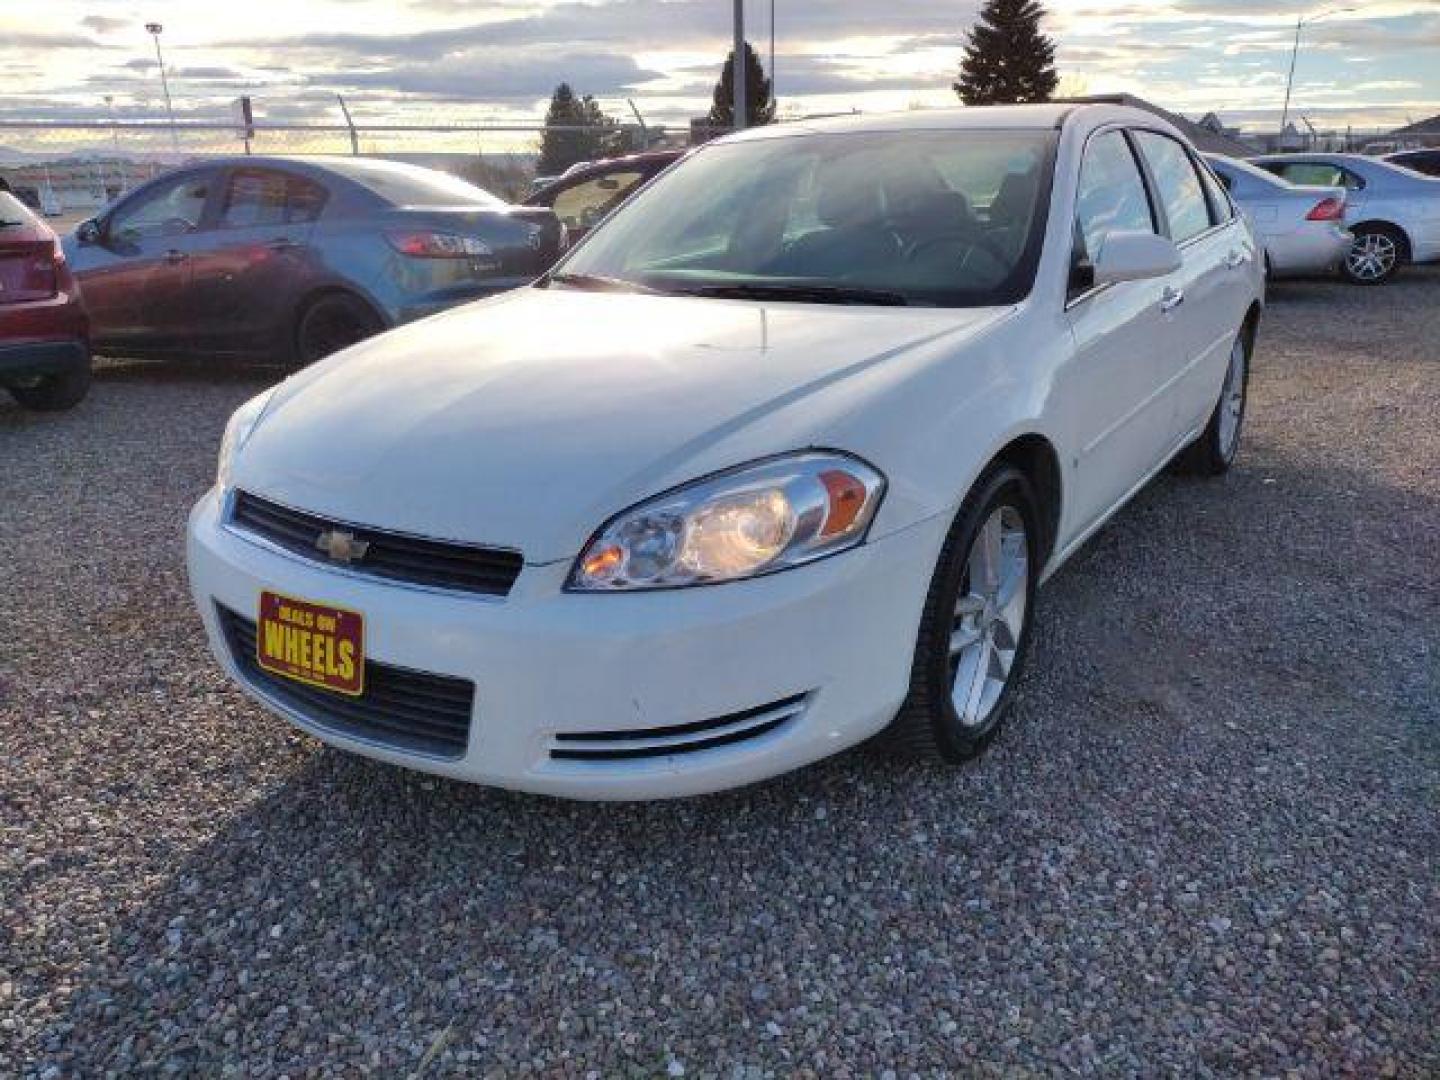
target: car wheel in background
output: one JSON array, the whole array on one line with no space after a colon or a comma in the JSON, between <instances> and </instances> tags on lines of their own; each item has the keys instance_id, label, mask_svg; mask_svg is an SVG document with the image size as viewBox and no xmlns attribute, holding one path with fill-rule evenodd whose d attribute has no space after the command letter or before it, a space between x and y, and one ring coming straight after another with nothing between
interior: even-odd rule
<instances>
[{"instance_id":1,"label":"car wheel in background","mask_svg":"<svg viewBox=\"0 0 1440 1080\"><path fill-rule=\"evenodd\" d=\"M61 411L71 409L86 397L91 383L91 370L87 367L57 374L38 377L24 384L9 386L10 393L22 407L38 411Z\"/></svg>"},{"instance_id":2,"label":"car wheel in background","mask_svg":"<svg viewBox=\"0 0 1440 1080\"><path fill-rule=\"evenodd\" d=\"M1007 464L988 470L966 497L944 544L925 604L913 664L909 695L888 732L888 743L905 751L937 754L944 760L958 763L980 754L998 732L1027 655L1039 562L1039 517L1032 487L1023 473Z\"/></svg>"},{"instance_id":3,"label":"car wheel in background","mask_svg":"<svg viewBox=\"0 0 1440 1080\"><path fill-rule=\"evenodd\" d=\"M1405 239L1397 230L1385 225L1364 225L1355 230L1353 244L1342 265L1342 273L1352 284L1377 285L1389 281L1405 260Z\"/></svg>"},{"instance_id":4,"label":"car wheel in background","mask_svg":"<svg viewBox=\"0 0 1440 1080\"><path fill-rule=\"evenodd\" d=\"M1235 339L1218 401L1202 434L1182 452L1177 462L1181 471L1194 475L1213 476L1222 474L1229 470L1238 451L1247 401L1250 357L1253 346L1253 331L1247 326Z\"/></svg>"},{"instance_id":5,"label":"car wheel in background","mask_svg":"<svg viewBox=\"0 0 1440 1080\"><path fill-rule=\"evenodd\" d=\"M385 328L383 322L367 304L356 297L343 293L331 293L318 298L305 309L298 322L296 334L296 357L301 365L307 365L380 332Z\"/></svg>"}]
</instances>

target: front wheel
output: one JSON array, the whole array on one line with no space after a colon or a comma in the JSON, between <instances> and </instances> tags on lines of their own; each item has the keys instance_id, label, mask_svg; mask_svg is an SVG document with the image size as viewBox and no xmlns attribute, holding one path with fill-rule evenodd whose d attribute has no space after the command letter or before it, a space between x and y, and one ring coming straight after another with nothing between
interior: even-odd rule
<instances>
[{"instance_id":1,"label":"front wheel","mask_svg":"<svg viewBox=\"0 0 1440 1080\"><path fill-rule=\"evenodd\" d=\"M1032 487L1023 473L1006 464L989 469L966 497L944 544L926 601L916 647L909 694L889 732L891 744L905 751L934 753L955 764L979 755L997 735L1027 655L1039 557L1039 518Z\"/></svg>"},{"instance_id":2,"label":"front wheel","mask_svg":"<svg viewBox=\"0 0 1440 1080\"><path fill-rule=\"evenodd\" d=\"M1242 330L1234 342L1219 398L1204 431L1180 456L1178 463L1182 471L1201 476L1217 476L1229 470L1237 454L1246 407L1252 334Z\"/></svg>"},{"instance_id":3,"label":"front wheel","mask_svg":"<svg viewBox=\"0 0 1440 1080\"><path fill-rule=\"evenodd\" d=\"M1386 226L1362 226L1355 232L1353 242L1342 266L1342 273L1350 283L1360 285L1378 285L1388 282L1402 265L1404 254L1404 239L1397 231Z\"/></svg>"}]
</instances>

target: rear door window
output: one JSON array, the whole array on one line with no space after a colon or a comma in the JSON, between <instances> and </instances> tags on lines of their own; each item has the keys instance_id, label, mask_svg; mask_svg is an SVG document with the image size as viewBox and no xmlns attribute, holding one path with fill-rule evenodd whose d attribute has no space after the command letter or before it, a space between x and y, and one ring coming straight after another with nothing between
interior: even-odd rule
<instances>
[{"instance_id":1,"label":"rear door window","mask_svg":"<svg viewBox=\"0 0 1440 1080\"><path fill-rule=\"evenodd\" d=\"M1211 210L1198 169L1183 145L1169 136L1146 130L1135 131L1136 141L1145 157L1156 183L1160 200L1165 209L1171 238L1177 243L1181 243L1207 230L1213 223Z\"/></svg>"},{"instance_id":2,"label":"rear door window","mask_svg":"<svg viewBox=\"0 0 1440 1080\"><path fill-rule=\"evenodd\" d=\"M242 168L231 172L222 200L219 221L220 228L243 228L278 226L311 222L317 218L325 200L325 189L304 178L271 169Z\"/></svg>"}]
</instances>

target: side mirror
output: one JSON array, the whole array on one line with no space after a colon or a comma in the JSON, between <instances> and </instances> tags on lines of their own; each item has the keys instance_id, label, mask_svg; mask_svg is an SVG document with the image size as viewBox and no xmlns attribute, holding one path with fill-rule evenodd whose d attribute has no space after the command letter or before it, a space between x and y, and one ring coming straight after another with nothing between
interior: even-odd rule
<instances>
[{"instance_id":1,"label":"side mirror","mask_svg":"<svg viewBox=\"0 0 1440 1080\"><path fill-rule=\"evenodd\" d=\"M1094 260L1094 281L1096 285L1148 279L1165 276L1179 269L1183 263L1180 251L1173 241L1150 232L1134 231L1117 231L1106 235Z\"/></svg>"},{"instance_id":2,"label":"side mirror","mask_svg":"<svg viewBox=\"0 0 1440 1080\"><path fill-rule=\"evenodd\" d=\"M100 242L101 234L101 227L96 219L87 219L79 224L76 229L76 238L81 245L93 245Z\"/></svg>"}]
</instances>

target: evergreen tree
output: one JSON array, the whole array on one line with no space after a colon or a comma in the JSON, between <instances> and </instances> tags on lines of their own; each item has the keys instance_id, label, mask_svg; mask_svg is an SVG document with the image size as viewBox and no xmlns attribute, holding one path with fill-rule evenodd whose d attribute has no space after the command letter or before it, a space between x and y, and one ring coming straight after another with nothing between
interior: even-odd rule
<instances>
[{"instance_id":1,"label":"evergreen tree","mask_svg":"<svg viewBox=\"0 0 1440 1080\"><path fill-rule=\"evenodd\" d=\"M1040 24L1046 13L1039 0L988 0L980 15L980 20L970 31L958 81L953 84L954 91L968 105L979 105L1044 102L1050 100L1058 83L1054 62L1055 44L1041 31Z\"/></svg>"},{"instance_id":2,"label":"evergreen tree","mask_svg":"<svg viewBox=\"0 0 1440 1080\"><path fill-rule=\"evenodd\" d=\"M578 162L592 160L620 151L622 132L617 122L606 115L592 96L578 97L568 83L560 83L554 91L546 117L546 129L542 137L540 157L537 166L537 176L556 176ZM557 128L582 128L587 130L554 130Z\"/></svg>"},{"instance_id":3,"label":"evergreen tree","mask_svg":"<svg viewBox=\"0 0 1440 1080\"><path fill-rule=\"evenodd\" d=\"M759 126L771 123L774 119L776 107L772 97L771 81L765 74L755 50L746 41L745 50L747 126ZM735 57L733 49L728 56L713 95L713 103L708 115L708 123L714 128L730 128L734 126L734 79Z\"/></svg>"}]
</instances>

